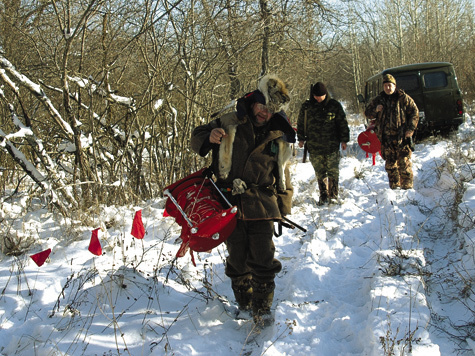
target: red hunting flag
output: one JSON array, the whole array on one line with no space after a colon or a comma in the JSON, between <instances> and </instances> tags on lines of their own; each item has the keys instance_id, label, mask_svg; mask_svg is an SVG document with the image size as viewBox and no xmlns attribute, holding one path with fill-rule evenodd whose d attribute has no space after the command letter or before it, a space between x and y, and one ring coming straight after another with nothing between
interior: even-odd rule
<instances>
[{"instance_id":1,"label":"red hunting flag","mask_svg":"<svg viewBox=\"0 0 475 356\"><path fill-rule=\"evenodd\" d=\"M51 250L50 248L46 250L35 254L30 256L35 263L36 263L38 267L40 267L44 264L46 260L49 256L51 252Z\"/></svg>"},{"instance_id":2,"label":"red hunting flag","mask_svg":"<svg viewBox=\"0 0 475 356\"><path fill-rule=\"evenodd\" d=\"M132 228L131 235L138 239L143 239L145 234L145 229L142 220L142 212L143 211L140 210L136 211L134 219Z\"/></svg>"},{"instance_id":3,"label":"red hunting flag","mask_svg":"<svg viewBox=\"0 0 475 356\"><path fill-rule=\"evenodd\" d=\"M379 152L381 156L381 144L374 130L374 125L370 125L367 130L359 134L358 139L358 143L361 148L366 152L366 157L368 158L370 152L373 157L373 166L376 162L376 154Z\"/></svg>"},{"instance_id":4,"label":"red hunting flag","mask_svg":"<svg viewBox=\"0 0 475 356\"><path fill-rule=\"evenodd\" d=\"M103 255L102 254L102 249L98 236L98 230L100 230L100 228L96 228L98 229L93 230L88 250L93 254L99 256Z\"/></svg>"}]
</instances>

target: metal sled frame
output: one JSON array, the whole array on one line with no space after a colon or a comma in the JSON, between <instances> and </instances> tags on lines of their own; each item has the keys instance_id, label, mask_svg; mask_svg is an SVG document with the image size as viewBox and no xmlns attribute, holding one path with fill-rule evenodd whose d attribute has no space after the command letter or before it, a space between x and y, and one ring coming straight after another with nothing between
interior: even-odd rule
<instances>
[{"instance_id":1,"label":"metal sled frame","mask_svg":"<svg viewBox=\"0 0 475 356\"><path fill-rule=\"evenodd\" d=\"M198 231L198 227L194 225L190 218L187 215L184 211L179 205L175 198L173 196L169 189L166 189L164 192L165 195L168 196L173 203L181 214L187 223L190 228L191 233L196 234ZM213 186L219 193L220 195L229 207L230 208L232 208L230 212L234 214L238 211L236 206L233 207L228 200L221 191L216 185L214 181L212 179L205 175L204 177L203 184L206 179L208 179ZM219 237L220 236L215 237L214 235L212 239L218 239Z\"/></svg>"}]
</instances>

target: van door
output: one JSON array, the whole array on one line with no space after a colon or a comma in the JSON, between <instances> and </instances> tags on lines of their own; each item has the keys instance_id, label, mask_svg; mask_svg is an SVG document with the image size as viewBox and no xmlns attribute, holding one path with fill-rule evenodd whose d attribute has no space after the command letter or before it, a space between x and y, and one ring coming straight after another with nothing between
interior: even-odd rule
<instances>
[{"instance_id":1,"label":"van door","mask_svg":"<svg viewBox=\"0 0 475 356\"><path fill-rule=\"evenodd\" d=\"M454 98L455 93L453 88L449 79L450 76L449 67L440 67L442 68L428 69L421 70L421 75L423 86L423 93L425 105L425 112L426 120L428 124L428 128L437 128L451 126L453 120L457 115L457 111Z\"/></svg>"},{"instance_id":2,"label":"van door","mask_svg":"<svg viewBox=\"0 0 475 356\"><path fill-rule=\"evenodd\" d=\"M395 73L394 75L397 84L397 88L405 91L415 102L418 108L419 112L419 126L425 126L425 113L426 107L425 98L423 94L421 77L418 71L411 71L413 72Z\"/></svg>"}]
</instances>

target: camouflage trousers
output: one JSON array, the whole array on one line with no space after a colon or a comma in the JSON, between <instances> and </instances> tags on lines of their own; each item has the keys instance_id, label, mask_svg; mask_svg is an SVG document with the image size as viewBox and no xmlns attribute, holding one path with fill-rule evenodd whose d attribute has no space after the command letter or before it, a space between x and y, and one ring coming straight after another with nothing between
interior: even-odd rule
<instances>
[{"instance_id":1,"label":"camouflage trousers","mask_svg":"<svg viewBox=\"0 0 475 356\"><path fill-rule=\"evenodd\" d=\"M310 154L310 162L311 162L316 174L317 180L322 180L325 178L334 178L338 179L339 175L339 169L340 153L341 152L337 151L329 154Z\"/></svg>"},{"instance_id":2,"label":"camouflage trousers","mask_svg":"<svg viewBox=\"0 0 475 356\"><path fill-rule=\"evenodd\" d=\"M412 153L408 145L403 146L399 146L397 140L389 143L391 144L382 145L381 151L381 155L385 162L385 169L388 175L390 189L402 188L403 189L413 189L413 174L411 157Z\"/></svg>"},{"instance_id":3,"label":"camouflage trousers","mask_svg":"<svg viewBox=\"0 0 475 356\"><path fill-rule=\"evenodd\" d=\"M339 171L340 152L337 151L329 154L310 154L310 161L315 171L316 176L319 188L320 197L318 205L323 205L330 201L335 201L338 197Z\"/></svg>"}]
</instances>

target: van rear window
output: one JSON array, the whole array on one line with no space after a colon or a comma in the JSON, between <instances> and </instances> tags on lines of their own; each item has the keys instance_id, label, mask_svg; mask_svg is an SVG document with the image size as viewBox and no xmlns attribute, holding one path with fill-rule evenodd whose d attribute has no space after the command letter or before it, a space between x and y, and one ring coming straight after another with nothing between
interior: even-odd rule
<instances>
[{"instance_id":1,"label":"van rear window","mask_svg":"<svg viewBox=\"0 0 475 356\"><path fill-rule=\"evenodd\" d=\"M414 74L415 75L395 76L395 78L397 83L397 87L407 92L419 89L419 85L418 76Z\"/></svg>"},{"instance_id":2,"label":"van rear window","mask_svg":"<svg viewBox=\"0 0 475 356\"><path fill-rule=\"evenodd\" d=\"M424 74L423 78L424 82L424 87L429 89L434 88L438 88L445 87L448 85L446 73L442 71L438 72L436 72L428 73Z\"/></svg>"}]
</instances>

